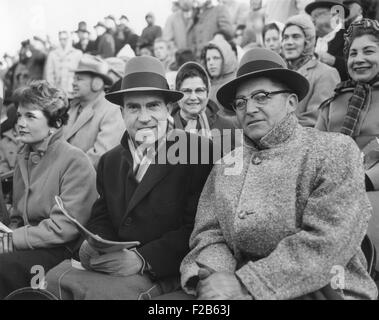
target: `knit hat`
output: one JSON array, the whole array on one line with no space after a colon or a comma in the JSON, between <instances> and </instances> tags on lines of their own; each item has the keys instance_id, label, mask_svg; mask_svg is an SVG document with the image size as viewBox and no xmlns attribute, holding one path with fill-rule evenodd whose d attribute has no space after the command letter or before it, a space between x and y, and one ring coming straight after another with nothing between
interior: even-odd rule
<instances>
[{"instance_id":1,"label":"knit hat","mask_svg":"<svg viewBox=\"0 0 379 320\"><path fill-rule=\"evenodd\" d=\"M283 35L285 31L289 26L294 25L299 27L304 31L306 43L304 49L302 56L313 56L314 51L315 47L316 32L315 27L309 15L301 14L300 15L296 15L291 17L286 21L285 26L283 30Z\"/></svg>"}]
</instances>

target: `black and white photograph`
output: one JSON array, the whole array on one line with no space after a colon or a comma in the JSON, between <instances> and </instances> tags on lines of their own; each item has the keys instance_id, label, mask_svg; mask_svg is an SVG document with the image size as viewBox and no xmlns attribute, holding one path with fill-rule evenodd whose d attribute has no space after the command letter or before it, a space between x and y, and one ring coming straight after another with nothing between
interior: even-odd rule
<instances>
[{"instance_id":1,"label":"black and white photograph","mask_svg":"<svg viewBox=\"0 0 379 320\"><path fill-rule=\"evenodd\" d=\"M144 318L234 318L237 313L237 302L246 308L256 300L378 300L379 280L379 114L379 0L0 0L0 305L10 300L93 300L146 301L132 304Z\"/></svg>"}]
</instances>

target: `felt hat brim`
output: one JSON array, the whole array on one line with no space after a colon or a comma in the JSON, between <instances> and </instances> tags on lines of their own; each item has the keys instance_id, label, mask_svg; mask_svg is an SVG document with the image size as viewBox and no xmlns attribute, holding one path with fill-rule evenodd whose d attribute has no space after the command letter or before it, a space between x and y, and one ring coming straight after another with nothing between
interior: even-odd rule
<instances>
[{"instance_id":1,"label":"felt hat brim","mask_svg":"<svg viewBox=\"0 0 379 320\"><path fill-rule=\"evenodd\" d=\"M288 69L280 68L274 68L272 69L262 70L244 74L229 82L222 86L218 91L216 95L219 102L222 106L230 110L233 110L232 103L236 95L236 91L241 84L242 83L247 80L260 77L266 77L282 83L284 84L297 95L299 101L303 100L309 91L309 83L307 79L303 76L297 72Z\"/></svg>"},{"instance_id":2,"label":"felt hat brim","mask_svg":"<svg viewBox=\"0 0 379 320\"><path fill-rule=\"evenodd\" d=\"M337 6L341 6L344 8L345 12L345 18L349 16L350 12L349 8L345 5L337 2L329 1L316 1L318 2L313 2L309 4L305 7L305 11L310 15L311 15L312 11L318 8L329 7Z\"/></svg>"},{"instance_id":3,"label":"felt hat brim","mask_svg":"<svg viewBox=\"0 0 379 320\"><path fill-rule=\"evenodd\" d=\"M125 89L106 94L105 98L110 102L118 105L123 106L124 104L124 96L126 96L130 93L137 92L147 92L158 93L163 95L167 103L173 103L178 101L182 99L184 95L184 94L178 91L160 89L155 87L139 87L135 88Z\"/></svg>"}]
</instances>

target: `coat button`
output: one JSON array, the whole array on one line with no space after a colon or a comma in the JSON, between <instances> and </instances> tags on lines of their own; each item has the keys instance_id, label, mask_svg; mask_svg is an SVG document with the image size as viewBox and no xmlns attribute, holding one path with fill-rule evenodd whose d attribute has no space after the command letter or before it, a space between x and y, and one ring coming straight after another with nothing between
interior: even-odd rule
<instances>
[{"instance_id":1,"label":"coat button","mask_svg":"<svg viewBox=\"0 0 379 320\"><path fill-rule=\"evenodd\" d=\"M239 218L241 219L245 219L246 217L246 211L240 211L238 215Z\"/></svg>"},{"instance_id":2,"label":"coat button","mask_svg":"<svg viewBox=\"0 0 379 320\"><path fill-rule=\"evenodd\" d=\"M41 158L39 154L35 154L31 155L31 162L36 165L37 164L40 162Z\"/></svg>"},{"instance_id":3,"label":"coat button","mask_svg":"<svg viewBox=\"0 0 379 320\"><path fill-rule=\"evenodd\" d=\"M133 220L132 218L128 217L127 219L126 217L125 224L127 226L128 226L132 224Z\"/></svg>"},{"instance_id":4,"label":"coat button","mask_svg":"<svg viewBox=\"0 0 379 320\"><path fill-rule=\"evenodd\" d=\"M256 157L253 157L252 162L252 164L257 165L261 164L262 163L262 159L258 156L254 156Z\"/></svg>"}]
</instances>

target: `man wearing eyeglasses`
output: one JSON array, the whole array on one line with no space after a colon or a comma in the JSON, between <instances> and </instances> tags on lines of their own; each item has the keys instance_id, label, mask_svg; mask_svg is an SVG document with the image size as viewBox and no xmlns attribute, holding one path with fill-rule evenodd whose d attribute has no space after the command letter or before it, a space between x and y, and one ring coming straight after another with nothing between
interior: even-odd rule
<instances>
[{"instance_id":1,"label":"man wearing eyeglasses","mask_svg":"<svg viewBox=\"0 0 379 320\"><path fill-rule=\"evenodd\" d=\"M367 222L371 214L370 204L365 191L364 174L360 153L352 139L338 134L327 134L312 128L305 128L300 125L294 113L299 101L305 97L309 89L309 83L302 75L287 68L282 58L274 52L261 48L248 51L242 59L235 79L221 87L217 94L218 101L226 108L233 108L244 131L244 146L236 149L231 153L240 154L243 160L241 174L228 176L223 173L227 165L216 164L208 178L199 201L194 230L190 238L190 252L181 263L181 283L187 294L194 295L199 299L255 299L259 300L310 299L376 299L377 289L366 268L360 245L367 229ZM333 266L339 266L344 273L344 286L336 286L333 282Z\"/></svg>"}]
</instances>

